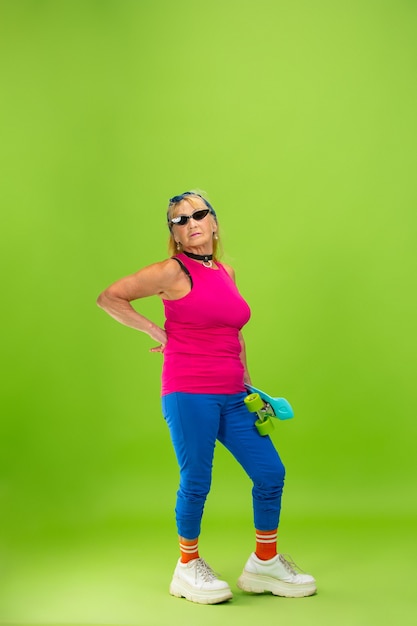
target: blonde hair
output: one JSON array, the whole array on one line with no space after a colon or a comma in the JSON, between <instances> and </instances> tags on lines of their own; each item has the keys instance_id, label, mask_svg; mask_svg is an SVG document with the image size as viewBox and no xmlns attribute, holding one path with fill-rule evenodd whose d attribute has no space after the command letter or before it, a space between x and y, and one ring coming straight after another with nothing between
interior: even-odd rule
<instances>
[{"instance_id":1,"label":"blonde hair","mask_svg":"<svg viewBox=\"0 0 417 626\"><path fill-rule=\"evenodd\" d=\"M197 201L202 199L206 207L210 209L210 214L217 224L216 237L213 236L213 260L216 261L220 259L222 248L219 233L219 227L216 214L213 208L209 202L202 194L202 192L193 190L192 191L184 193L171 199L168 207L167 216L168 225L170 229L170 237L168 243L168 252L170 256L175 256L181 252L182 248L178 249L177 244L173 235L172 228L170 220L178 214L183 203L188 201L194 209L199 209Z\"/></svg>"}]
</instances>

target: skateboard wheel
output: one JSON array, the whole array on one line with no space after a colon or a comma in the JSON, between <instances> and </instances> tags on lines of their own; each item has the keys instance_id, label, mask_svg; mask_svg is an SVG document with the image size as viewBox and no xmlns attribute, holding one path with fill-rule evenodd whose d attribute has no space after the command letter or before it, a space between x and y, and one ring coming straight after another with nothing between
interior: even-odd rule
<instances>
[{"instance_id":1,"label":"skateboard wheel","mask_svg":"<svg viewBox=\"0 0 417 626\"><path fill-rule=\"evenodd\" d=\"M263 401L258 393L252 393L254 394L250 394L244 398L244 401L247 408L250 412L256 412L261 409L262 409L264 405Z\"/></svg>"},{"instance_id":2,"label":"skateboard wheel","mask_svg":"<svg viewBox=\"0 0 417 626\"><path fill-rule=\"evenodd\" d=\"M260 435L263 436L269 435L274 429L274 425L271 418L269 417L268 417L263 421L259 419L255 422L256 427Z\"/></svg>"}]
</instances>

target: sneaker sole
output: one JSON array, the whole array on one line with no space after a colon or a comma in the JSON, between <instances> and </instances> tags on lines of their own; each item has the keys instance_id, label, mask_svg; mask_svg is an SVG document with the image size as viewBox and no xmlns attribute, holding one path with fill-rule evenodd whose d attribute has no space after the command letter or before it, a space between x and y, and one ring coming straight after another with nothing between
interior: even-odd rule
<instances>
[{"instance_id":1,"label":"sneaker sole","mask_svg":"<svg viewBox=\"0 0 417 626\"><path fill-rule=\"evenodd\" d=\"M270 592L274 595L284 597L307 597L315 594L317 590L315 583L295 584L285 582L271 577L254 574L244 571L238 580L237 585L241 590L252 593L258 593Z\"/></svg>"},{"instance_id":2,"label":"sneaker sole","mask_svg":"<svg viewBox=\"0 0 417 626\"><path fill-rule=\"evenodd\" d=\"M228 600L232 599L233 595L230 589L226 588L218 590L205 591L197 590L193 588L183 581L178 579L174 578L171 583L169 590L170 594L176 597L182 597L194 603L207 604L215 604L224 602Z\"/></svg>"}]
</instances>

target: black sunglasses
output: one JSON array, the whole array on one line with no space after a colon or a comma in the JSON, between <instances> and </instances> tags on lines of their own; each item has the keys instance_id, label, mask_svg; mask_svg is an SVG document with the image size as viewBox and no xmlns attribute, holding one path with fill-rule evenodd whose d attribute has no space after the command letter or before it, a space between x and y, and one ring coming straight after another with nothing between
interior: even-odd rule
<instances>
[{"instance_id":1,"label":"black sunglasses","mask_svg":"<svg viewBox=\"0 0 417 626\"><path fill-rule=\"evenodd\" d=\"M171 224L182 226L186 225L191 218L196 221L201 221L207 216L211 209L202 209L195 211L190 215L182 215L176 216L170 219Z\"/></svg>"}]
</instances>

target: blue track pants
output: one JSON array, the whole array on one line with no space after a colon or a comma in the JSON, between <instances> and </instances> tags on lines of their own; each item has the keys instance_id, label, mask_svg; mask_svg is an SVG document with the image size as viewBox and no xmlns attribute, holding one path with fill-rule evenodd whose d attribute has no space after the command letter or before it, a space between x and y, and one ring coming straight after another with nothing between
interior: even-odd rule
<instances>
[{"instance_id":1,"label":"blue track pants","mask_svg":"<svg viewBox=\"0 0 417 626\"><path fill-rule=\"evenodd\" d=\"M264 531L273 530L278 527L285 470L280 458L269 437L259 435L254 423L255 419L243 403L245 393L229 395L180 393L176 392L162 397L162 410L168 426L180 469L180 486L177 494L176 515L178 535L190 539L198 537L201 529L201 523L205 502L210 489L214 451L217 439L227 448L241 465L253 482L252 496L255 528Z\"/></svg>"}]
</instances>

